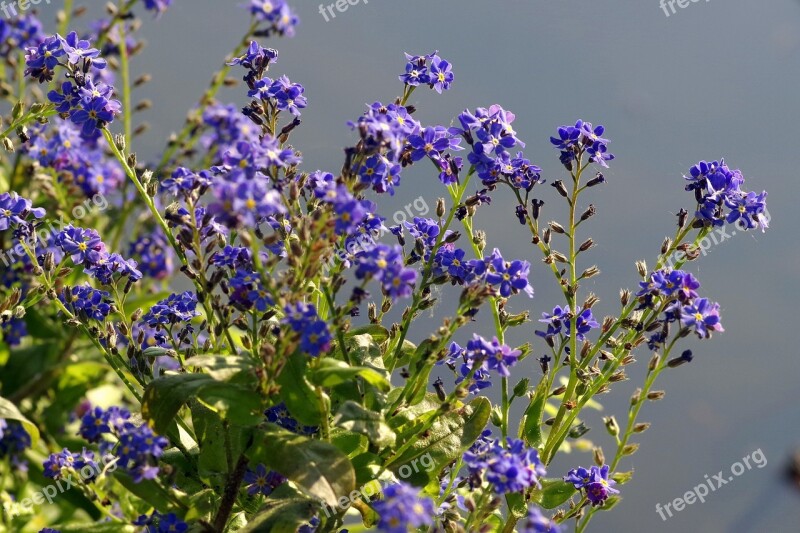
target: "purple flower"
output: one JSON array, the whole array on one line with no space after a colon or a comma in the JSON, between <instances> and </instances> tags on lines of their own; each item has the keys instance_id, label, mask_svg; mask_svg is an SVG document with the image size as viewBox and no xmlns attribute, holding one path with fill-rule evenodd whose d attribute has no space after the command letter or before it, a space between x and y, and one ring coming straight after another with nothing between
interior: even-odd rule
<instances>
[{"instance_id":1,"label":"purple flower","mask_svg":"<svg viewBox=\"0 0 800 533\"><path fill-rule=\"evenodd\" d=\"M724 330L720 322L719 311L719 304L712 302L705 298L701 298L690 304L682 307L680 316L681 326L694 329L695 333L701 338L710 338L713 331L723 332Z\"/></svg>"},{"instance_id":2,"label":"purple flower","mask_svg":"<svg viewBox=\"0 0 800 533\"><path fill-rule=\"evenodd\" d=\"M530 265L527 261L516 260L511 262L506 262L500 254L499 250L495 249L490 259L490 269L486 277L486 281L497 289L500 295L505 298L523 291L531 297L533 297L534 291L528 280Z\"/></svg>"},{"instance_id":3,"label":"purple flower","mask_svg":"<svg viewBox=\"0 0 800 533\"><path fill-rule=\"evenodd\" d=\"M59 297L68 309L69 307L74 314L99 321L103 321L107 318L111 311L111 304L110 295L108 292L97 290L87 285L65 288L65 291ZM66 292L69 289L71 297L67 302Z\"/></svg>"},{"instance_id":4,"label":"purple flower","mask_svg":"<svg viewBox=\"0 0 800 533\"><path fill-rule=\"evenodd\" d=\"M102 69L106 68L107 64L106 60L100 57L100 51L91 47L91 43L87 40L80 40L76 32L70 32L62 42L63 50L66 54L69 62L74 65L78 65L82 60L89 64L96 69ZM82 69L85 65L80 65Z\"/></svg>"},{"instance_id":5,"label":"purple flower","mask_svg":"<svg viewBox=\"0 0 800 533\"><path fill-rule=\"evenodd\" d=\"M17 225L25 223L28 216L31 215L37 219L45 217L45 210L42 208L32 208L32 202L26 198L20 197L17 193L13 192L0 194L0 231L5 230Z\"/></svg>"},{"instance_id":6,"label":"purple flower","mask_svg":"<svg viewBox=\"0 0 800 533\"><path fill-rule=\"evenodd\" d=\"M69 225L56 236L56 244L62 249L64 253L71 256L72 261L76 264L82 264L86 262L91 264L96 263L105 252L105 246L102 242L98 233L94 230L75 227Z\"/></svg>"},{"instance_id":7,"label":"purple flower","mask_svg":"<svg viewBox=\"0 0 800 533\"><path fill-rule=\"evenodd\" d=\"M609 466L605 465L601 468L593 465L589 470L581 467L569 471L567 475L562 479L567 482L572 483L577 490L585 490L586 497L591 502L593 506L601 505L607 500L610 495L619 493L619 491L611 487L617 483L608 477L609 471Z\"/></svg>"},{"instance_id":8,"label":"purple flower","mask_svg":"<svg viewBox=\"0 0 800 533\"><path fill-rule=\"evenodd\" d=\"M151 327L189 321L194 317L199 316L199 312L196 311L197 301L195 294L190 291L177 294L171 294L167 299L160 301L149 310L142 318L145 323Z\"/></svg>"},{"instance_id":9,"label":"purple flower","mask_svg":"<svg viewBox=\"0 0 800 533\"><path fill-rule=\"evenodd\" d=\"M430 85L436 92L440 94L445 90L449 90L454 78L451 65L448 61L441 59L438 55L434 55L431 59L430 72Z\"/></svg>"},{"instance_id":10,"label":"purple flower","mask_svg":"<svg viewBox=\"0 0 800 533\"><path fill-rule=\"evenodd\" d=\"M548 518L542 513L541 509L535 506L529 507L527 515L518 523L517 528L518 533L561 533L561 529L555 522Z\"/></svg>"},{"instance_id":11,"label":"purple flower","mask_svg":"<svg viewBox=\"0 0 800 533\"><path fill-rule=\"evenodd\" d=\"M329 350L332 336L326 323L319 318L315 306L301 302L293 305L287 305L284 310L286 315L283 322L291 327L296 332L300 334L300 349L310 355L315 357Z\"/></svg>"},{"instance_id":12,"label":"purple flower","mask_svg":"<svg viewBox=\"0 0 800 533\"><path fill-rule=\"evenodd\" d=\"M406 533L410 528L417 529L423 526L432 526L434 519L434 504L432 500L421 495L419 490L404 482L400 482L389 486L384 490L384 499L374 503L373 507L380 516L377 526L377 530L384 533Z\"/></svg>"},{"instance_id":13,"label":"purple flower","mask_svg":"<svg viewBox=\"0 0 800 533\"><path fill-rule=\"evenodd\" d=\"M245 473L244 483L247 488L248 495L262 495L267 496L271 494L277 487L285 482L286 478L274 471L267 471L265 465L259 464L255 471L249 470Z\"/></svg>"},{"instance_id":14,"label":"purple flower","mask_svg":"<svg viewBox=\"0 0 800 533\"><path fill-rule=\"evenodd\" d=\"M466 355L467 359L473 362L482 362L483 369L496 371L500 376L507 377L510 375L509 368L513 366L518 362L521 351L512 349L508 346L500 343L496 337L490 342L476 334L467 344L466 349Z\"/></svg>"}]
</instances>

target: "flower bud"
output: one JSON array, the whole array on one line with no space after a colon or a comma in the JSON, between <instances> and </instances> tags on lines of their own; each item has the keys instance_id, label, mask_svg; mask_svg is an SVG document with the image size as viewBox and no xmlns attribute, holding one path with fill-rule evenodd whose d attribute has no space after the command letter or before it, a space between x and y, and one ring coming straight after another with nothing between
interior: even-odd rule
<instances>
[{"instance_id":1,"label":"flower bud","mask_svg":"<svg viewBox=\"0 0 800 533\"><path fill-rule=\"evenodd\" d=\"M604 417L604 423L606 428L608 432L611 436L616 437L619 433L619 427L617 422L614 416Z\"/></svg>"},{"instance_id":2,"label":"flower bud","mask_svg":"<svg viewBox=\"0 0 800 533\"><path fill-rule=\"evenodd\" d=\"M562 180L557 180L550 184L552 185L562 197L567 198L568 198L569 194Z\"/></svg>"}]
</instances>

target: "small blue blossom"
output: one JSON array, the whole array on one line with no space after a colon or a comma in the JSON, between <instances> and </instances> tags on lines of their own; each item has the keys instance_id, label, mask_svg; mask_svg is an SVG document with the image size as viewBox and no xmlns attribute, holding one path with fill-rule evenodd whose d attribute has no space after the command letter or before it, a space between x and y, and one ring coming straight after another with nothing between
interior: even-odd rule
<instances>
[{"instance_id":1,"label":"small blue blossom","mask_svg":"<svg viewBox=\"0 0 800 533\"><path fill-rule=\"evenodd\" d=\"M268 471L264 464L259 464L254 471L249 469L246 473L243 481L249 495L260 495L269 496L275 489L287 480L278 473L273 471Z\"/></svg>"},{"instance_id":2,"label":"small blue blossom","mask_svg":"<svg viewBox=\"0 0 800 533\"><path fill-rule=\"evenodd\" d=\"M404 482L400 482L389 486L384 490L384 499L374 503L373 507L380 517L377 527L378 531L385 533L407 533L410 527L415 529L425 526L432 526L434 518L434 504L432 500L421 495L419 490Z\"/></svg>"},{"instance_id":3,"label":"small blue blossom","mask_svg":"<svg viewBox=\"0 0 800 533\"><path fill-rule=\"evenodd\" d=\"M609 478L609 466L605 465L601 467L593 466L589 469L581 467L571 470L563 479L567 482L572 483L577 490L585 490L586 498L595 506L601 505L607 500L610 495L619 493L619 491L611 487L617 483Z\"/></svg>"},{"instance_id":4,"label":"small blue blossom","mask_svg":"<svg viewBox=\"0 0 800 533\"><path fill-rule=\"evenodd\" d=\"M701 338L710 338L713 331L723 332L724 330L720 322L719 311L719 304L712 302L705 298L701 298L688 305L682 307L680 317L680 322L683 327L690 328Z\"/></svg>"},{"instance_id":5,"label":"small blue blossom","mask_svg":"<svg viewBox=\"0 0 800 533\"><path fill-rule=\"evenodd\" d=\"M534 506L529 507L527 515L518 523L517 528L518 533L561 533L561 528L553 521L545 516L539 507Z\"/></svg>"}]
</instances>

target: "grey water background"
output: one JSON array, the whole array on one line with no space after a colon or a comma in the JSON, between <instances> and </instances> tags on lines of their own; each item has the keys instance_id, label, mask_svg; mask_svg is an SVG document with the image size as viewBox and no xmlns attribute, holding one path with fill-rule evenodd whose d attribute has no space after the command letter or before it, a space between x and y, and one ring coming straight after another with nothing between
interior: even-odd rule
<instances>
[{"instance_id":1,"label":"grey water background","mask_svg":"<svg viewBox=\"0 0 800 533\"><path fill-rule=\"evenodd\" d=\"M680 178L696 160L725 157L731 166L741 168L753 190L768 190L772 228L766 233L739 234L715 247L692 268L703 284L703 293L721 302L726 332L707 342L691 342L696 361L662 376L667 399L645 406L641 418L654 426L637 439L642 449L621 463L621 470L635 469L634 481L622 487L624 500L612 513L599 513L589 530L607 532L791 532L800 530L800 493L784 480L787 456L800 444L800 422L796 320L799 267L796 204L800 187L796 179L797 125L800 120L800 1L715 0L690 4L667 18L656 0L543 1L403 0L360 2L328 22L318 13L318 2L296 0L293 4L303 19L296 38L268 42L281 51L275 71L305 85L310 103L292 143L304 152L305 170L340 168L343 146L353 138L345 124L375 100L389 101L401 91L397 76L405 66L402 52L423 53L437 50L454 64L456 79L453 89L441 96L421 89L411 99L423 124L450 123L461 110L498 103L516 113L519 136L527 142L526 156L541 166L548 181L564 177L548 138L556 127L580 118L605 125L616 157L606 175L610 184L593 189L583 199L594 203L599 213L582 231L599 245L583 257L584 267L596 262L604 273L582 287L602 297L596 315L615 313L619 288L636 286L635 259L647 259L652 266L663 236L674 233L674 212L693 203ZM238 0L175 0L169 12L156 22L146 17L142 34L150 45L134 62L134 73L151 72L155 80L136 95L153 99L153 109L141 115L153 128L135 143L140 157L156 158L168 134L179 129L187 110L194 105L214 71L248 26L248 16ZM479 225L506 257L523 258L534 264L535 299L516 298L510 303L513 310L531 309L534 317L560 303L559 294L524 229L515 221L510 193L501 190L479 216ZM728 477L731 465L760 448L768 460L767 467L750 471L664 522L654 506L671 502L722 469ZM406 174L396 197L380 201L386 216L423 194L431 208L444 190L434 175L421 166ZM629 395L641 384L649 353L641 351L631 381L617 385L603 400L605 412L625 421ZM613 446L597 413L585 417L592 430L587 436L611 454ZM592 462L589 454L562 457L551 466L550 475L563 475L569 467ZM565 211L550 187L544 187L545 219L564 218ZM509 333L509 344L533 340L534 323ZM538 366L531 360L514 370L514 377L539 376ZM446 291L436 319L452 309L453 293ZM412 337L422 339L433 321L420 319ZM39 6L44 19L51 21L60 2ZM226 100L245 103L241 90L223 93ZM477 327L491 335L486 315ZM536 354L544 347L535 339Z\"/></svg>"}]
</instances>

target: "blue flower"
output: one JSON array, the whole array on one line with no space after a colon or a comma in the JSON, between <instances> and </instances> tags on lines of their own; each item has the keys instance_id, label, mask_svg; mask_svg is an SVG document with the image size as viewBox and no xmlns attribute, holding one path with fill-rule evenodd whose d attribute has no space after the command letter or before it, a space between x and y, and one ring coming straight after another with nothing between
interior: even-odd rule
<instances>
[{"instance_id":1,"label":"blue flower","mask_svg":"<svg viewBox=\"0 0 800 533\"><path fill-rule=\"evenodd\" d=\"M531 297L534 293L533 288L528 281L530 265L527 261L516 260L511 262L506 262L500 254L499 250L495 249L490 259L490 269L487 274L486 281L490 284L495 286L501 296L505 298L523 291Z\"/></svg>"},{"instance_id":2,"label":"blue flower","mask_svg":"<svg viewBox=\"0 0 800 533\"><path fill-rule=\"evenodd\" d=\"M593 466L589 469L581 467L569 471L567 475L563 478L567 483L572 483L577 490L585 490L586 498L595 506L600 505L607 500L610 495L619 493L619 491L611 487L617 483L608 477L609 471L609 466L605 465L601 467Z\"/></svg>"},{"instance_id":3,"label":"blue flower","mask_svg":"<svg viewBox=\"0 0 800 533\"><path fill-rule=\"evenodd\" d=\"M61 301L77 316L100 321L104 321L111 312L111 304L110 295L108 292L97 290L88 285L83 285L70 288L65 288L65 291L60 296ZM68 299L66 293L68 289L71 297Z\"/></svg>"},{"instance_id":4,"label":"blue flower","mask_svg":"<svg viewBox=\"0 0 800 533\"><path fill-rule=\"evenodd\" d=\"M448 61L441 59L438 55L434 55L431 59L430 72L430 86L440 94L445 90L449 90L454 78L451 65Z\"/></svg>"},{"instance_id":5,"label":"blue flower","mask_svg":"<svg viewBox=\"0 0 800 533\"><path fill-rule=\"evenodd\" d=\"M527 515L518 523L517 528L518 533L560 533L561 529L556 523L548 518L542 513L541 509L536 506L529 507Z\"/></svg>"},{"instance_id":6,"label":"blue flower","mask_svg":"<svg viewBox=\"0 0 800 533\"><path fill-rule=\"evenodd\" d=\"M688 328L692 328L699 338L710 338L713 331L723 332L724 330L720 322L719 311L719 304L712 302L705 298L701 298L688 305L682 307L680 315L681 326Z\"/></svg>"},{"instance_id":7,"label":"blue flower","mask_svg":"<svg viewBox=\"0 0 800 533\"><path fill-rule=\"evenodd\" d=\"M100 57L100 51L91 47L91 43L87 40L81 40L78 36L76 32L70 32L62 42L63 53L66 53L69 63L77 65L83 61L87 64L97 69L102 69L106 68L107 64L106 60ZM84 69L84 63L79 66Z\"/></svg>"},{"instance_id":8,"label":"blue flower","mask_svg":"<svg viewBox=\"0 0 800 533\"><path fill-rule=\"evenodd\" d=\"M155 16L159 16L165 12L171 4L172 0L144 0L144 5L145 9L157 12Z\"/></svg>"},{"instance_id":9,"label":"blue flower","mask_svg":"<svg viewBox=\"0 0 800 533\"><path fill-rule=\"evenodd\" d=\"M465 462L473 478L479 479L482 473L485 472L486 481L492 484L494 491L499 494L514 492L520 492L532 486L538 486L540 477L546 475L546 471L538 456L538 451L533 448L527 448L522 440L508 438L504 448L499 440L493 440L489 438L490 433L487 429L479 440L464 455Z\"/></svg>"},{"instance_id":10,"label":"blue flower","mask_svg":"<svg viewBox=\"0 0 800 533\"><path fill-rule=\"evenodd\" d=\"M270 495L279 485L283 484L287 480L283 476L276 472L267 470L264 464L259 464L254 471L248 470L244 477L244 483L247 488L248 494L252 496L258 494L266 496Z\"/></svg>"},{"instance_id":11,"label":"blue flower","mask_svg":"<svg viewBox=\"0 0 800 533\"><path fill-rule=\"evenodd\" d=\"M24 224L29 216L39 219L45 217L45 210L42 208L33 208L30 200L19 196L16 192L7 192L0 195L0 231L9 229L21 224Z\"/></svg>"},{"instance_id":12,"label":"blue flower","mask_svg":"<svg viewBox=\"0 0 800 533\"><path fill-rule=\"evenodd\" d=\"M282 401L281 403L269 408L265 411L265 415L268 421L294 433L309 436L318 432L318 428L313 426L305 426L300 424L289 412L285 404Z\"/></svg>"},{"instance_id":13,"label":"blue flower","mask_svg":"<svg viewBox=\"0 0 800 533\"><path fill-rule=\"evenodd\" d=\"M199 316L199 312L196 311L197 301L195 294L190 291L177 294L172 294L166 299L159 302L155 305L143 316L142 320L151 327L155 327L160 324L164 325L190 321L194 317Z\"/></svg>"},{"instance_id":14,"label":"blue flower","mask_svg":"<svg viewBox=\"0 0 800 533\"><path fill-rule=\"evenodd\" d=\"M429 498L421 496L420 491L408 484L401 482L389 486L384 491L384 499L374 503L373 507L380 517L377 527L378 531L386 533L407 533L410 527L415 529L425 526L432 526L435 512L433 501Z\"/></svg>"},{"instance_id":15,"label":"blue flower","mask_svg":"<svg viewBox=\"0 0 800 533\"><path fill-rule=\"evenodd\" d=\"M289 325L296 332L300 334L300 349L310 355L315 357L329 350L332 336L326 323L319 318L316 309L313 305L302 303L291 305L287 305L284 310L286 314L283 322Z\"/></svg>"}]
</instances>

